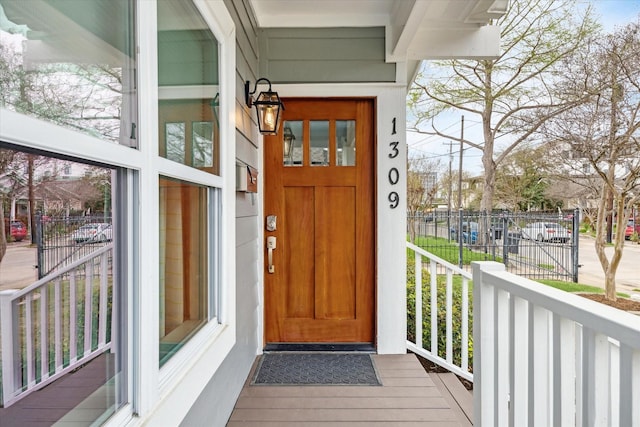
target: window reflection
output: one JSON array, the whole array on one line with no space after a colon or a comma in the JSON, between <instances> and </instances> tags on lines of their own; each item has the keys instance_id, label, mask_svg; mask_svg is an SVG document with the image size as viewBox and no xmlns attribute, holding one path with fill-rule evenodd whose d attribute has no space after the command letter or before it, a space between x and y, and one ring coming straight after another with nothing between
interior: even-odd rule
<instances>
[{"instance_id":1,"label":"window reflection","mask_svg":"<svg viewBox=\"0 0 640 427\"><path fill-rule=\"evenodd\" d=\"M10 310L3 319L10 319L4 330L14 333L12 368L3 372L3 385L12 389L3 398L17 397L17 404L38 411L42 425L62 424L82 416L86 424L111 415L127 400L126 387L127 382L122 342L127 337L122 335L123 319L126 291L121 261L128 258L126 247L119 239L118 227L123 228L122 218L113 218L111 213L121 211L123 200L116 189L119 184L119 170L18 150L12 146L4 145L0 150L0 170L4 186L0 217L5 226L0 229L0 241L4 248L0 261L0 287ZM29 411L11 412L12 406L0 407L0 419L12 425L30 425ZM72 393L73 399L58 399L71 375L77 383L87 382L91 386L76 387ZM83 403L91 400L91 411L87 412Z\"/></svg>"},{"instance_id":2,"label":"window reflection","mask_svg":"<svg viewBox=\"0 0 640 427\"><path fill-rule=\"evenodd\" d=\"M193 146L192 151L192 162L193 166L198 168L213 167L213 136L214 132L213 127L213 123L209 122L194 122L192 125L193 134L192 135Z\"/></svg>"},{"instance_id":3,"label":"window reflection","mask_svg":"<svg viewBox=\"0 0 640 427\"><path fill-rule=\"evenodd\" d=\"M338 120L336 123L336 164L339 166L355 166L356 162L355 152L356 148L355 130L356 120Z\"/></svg>"},{"instance_id":4,"label":"window reflection","mask_svg":"<svg viewBox=\"0 0 640 427\"><path fill-rule=\"evenodd\" d=\"M158 58L160 142L159 147L160 155L174 161L207 171L219 175L219 140L218 99L219 89L218 58L219 52L217 40L191 1L177 0L165 0L158 3ZM163 128L168 129L170 123L184 123L184 138L169 140L168 136L164 137Z\"/></svg>"},{"instance_id":5,"label":"window reflection","mask_svg":"<svg viewBox=\"0 0 640 427\"><path fill-rule=\"evenodd\" d=\"M160 184L160 340L160 365L164 364L208 319L208 222L207 188L181 181L161 177Z\"/></svg>"},{"instance_id":6,"label":"window reflection","mask_svg":"<svg viewBox=\"0 0 640 427\"><path fill-rule=\"evenodd\" d=\"M283 162L285 166L302 166L303 160L303 121L285 121L283 127Z\"/></svg>"},{"instance_id":7,"label":"window reflection","mask_svg":"<svg viewBox=\"0 0 640 427\"><path fill-rule=\"evenodd\" d=\"M185 145L185 123L166 123L165 128L165 139L166 143L165 148L166 151L164 155L167 159L177 162L183 163L184 159Z\"/></svg>"},{"instance_id":8,"label":"window reflection","mask_svg":"<svg viewBox=\"0 0 640 427\"><path fill-rule=\"evenodd\" d=\"M329 121L310 121L310 158L312 166L329 166Z\"/></svg>"},{"instance_id":9,"label":"window reflection","mask_svg":"<svg viewBox=\"0 0 640 427\"><path fill-rule=\"evenodd\" d=\"M34 2L21 0L0 0L0 5L7 19L0 18L1 65L13 79L0 78L0 106L106 140L133 147L137 146L135 129L136 113L134 18L131 0L100 2L81 0L54 1L50 0L39 1L34 8Z\"/></svg>"}]
</instances>

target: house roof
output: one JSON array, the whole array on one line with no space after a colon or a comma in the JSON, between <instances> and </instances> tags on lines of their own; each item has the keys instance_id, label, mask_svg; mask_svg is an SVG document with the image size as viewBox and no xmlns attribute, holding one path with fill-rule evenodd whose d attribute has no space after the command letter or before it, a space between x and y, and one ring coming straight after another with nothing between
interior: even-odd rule
<instances>
[{"instance_id":1,"label":"house roof","mask_svg":"<svg viewBox=\"0 0 640 427\"><path fill-rule=\"evenodd\" d=\"M259 27L266 28L300 27L305 28L340 27L365 27L384 26L386 34L386 61L391 62L406 62L408 81L412 80L421 60L428 59L467 58L480 59L495 57L499 54L499 28L490 24L492 20L500 18L506 11L508 0L324 0L320 3L316 0L249 0L255 14Z\"/></svg>"}]
</instances>

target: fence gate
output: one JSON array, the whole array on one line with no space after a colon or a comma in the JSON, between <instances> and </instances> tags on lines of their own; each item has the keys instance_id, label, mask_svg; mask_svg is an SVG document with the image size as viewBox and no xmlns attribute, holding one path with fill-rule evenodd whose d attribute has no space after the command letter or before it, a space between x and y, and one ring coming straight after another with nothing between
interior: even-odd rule
<instances>
[{"instance_id":1,"label":"fence gate","mask_svg":"<svg viewBox=\"0 0 640 427\"><path fill-rule=\"evenodd\" d=\"M534 280L545 279L578 282L579 210L542 212L509 212L435 211L426 213L420 212L408 216L408 235L414 244L448 261L461 267L470 265L471 261L490 260L504 263L508 271Z\"/></svg>"},{"instance_id":2,"label":"fence gate","mask_svg":"<svg viewBox=\"0 0 640 427\"><path fill-rule=\"evenodd\" d=\"M91 217L87 216L73 217L50 217L36 214L36 236L38 279L42 278L51 272L61 268L83 257L92 253L112 241L113 233L111 217L99 216Z\"/></svg>"}]
</instances>

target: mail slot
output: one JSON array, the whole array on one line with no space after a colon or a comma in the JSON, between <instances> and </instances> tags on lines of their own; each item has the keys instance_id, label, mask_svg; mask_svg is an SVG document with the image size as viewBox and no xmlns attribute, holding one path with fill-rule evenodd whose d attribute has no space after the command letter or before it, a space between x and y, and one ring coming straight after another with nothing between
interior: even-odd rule
<instances>
[{"instance_id":1,"label":"mail slot","mask_svg":"<svg viewBox=\"0 0 640 427\"><path fill-rule=\"evenodd\" d=\"M257 193L258 187L258 173L257 169L247 165L236 165L236 191L239 191L251 193Z\"/></svg>"}]
</instances>

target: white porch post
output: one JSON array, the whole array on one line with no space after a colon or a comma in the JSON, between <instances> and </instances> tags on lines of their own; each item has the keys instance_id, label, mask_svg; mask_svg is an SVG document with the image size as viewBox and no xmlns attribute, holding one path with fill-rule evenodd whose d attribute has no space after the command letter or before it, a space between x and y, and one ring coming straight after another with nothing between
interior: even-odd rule
<instances>
[{"instance_id":1,"label":"white porch post","mask_svg":"<svg viewBox=\"0 0 640 427\"><path fill-rule=\"evenodd\" d=\"M15 386L14 382L15 374L14 369L15 364L14 362L15 350L14 345L17 322L13 321L16 319L12 307L12 295L18 290L5 290L0 292L0 352L2 359L1 367L2 371L2 401L3 407L11 399L15 391Z\"/></svg>"},{"instance_id":2,"label":"white porch post","mask_svg":"<svg viewBox=\"0 0 640 427\"><path fill-rule=\"evenodd\" d=\"M472 262L473 280L473 334L474 350L473 355L474 377L474 425L479 427L483 425L492 426L497 424L497 401L495 382L498 381L497 368L496 340L493 317L495 316L496 304L496 290L494 286L484 283L482 277L484 271L505 271L504 264L493 262ZM482 399L483 395L488 397L488 402L492 404L483 406Z\"/></svg>"}]
</instances>

